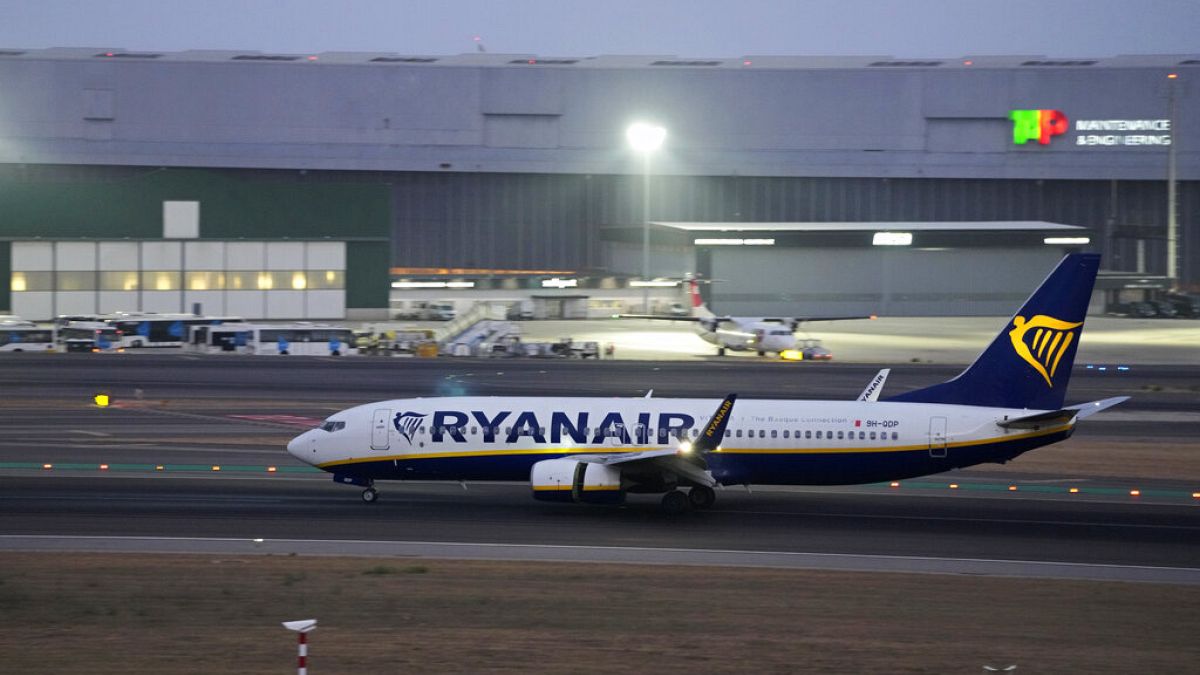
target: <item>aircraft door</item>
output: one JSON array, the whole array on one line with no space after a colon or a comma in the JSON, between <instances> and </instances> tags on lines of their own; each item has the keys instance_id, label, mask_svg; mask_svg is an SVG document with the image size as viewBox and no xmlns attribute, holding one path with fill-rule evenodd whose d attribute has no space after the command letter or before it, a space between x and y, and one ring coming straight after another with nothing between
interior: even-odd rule
<instances>
[{"instance_id":1,"label":"aircraft door","mask_svg":"<svg viewBox=\"0 0 1200 675\"><path fill-rule=\"evenodd\" d=\"M378 409L373 412L371 435L371 448L374 450L387 450L389 447L389 439L390 435L389 430L391 414L391 410L383 409Z\"/></svg>"},{"instance_id":2,"label":"aircraft door","mask_svg":"<svg viewBox=\"0 0 1200 675\"><path fill-rule=\"evenodd\" d=\"M931 417L929 429L929 452L931 457L938 458L945 458L947 455L947 419L944 417Z\"/></svg>"}]
</instances>

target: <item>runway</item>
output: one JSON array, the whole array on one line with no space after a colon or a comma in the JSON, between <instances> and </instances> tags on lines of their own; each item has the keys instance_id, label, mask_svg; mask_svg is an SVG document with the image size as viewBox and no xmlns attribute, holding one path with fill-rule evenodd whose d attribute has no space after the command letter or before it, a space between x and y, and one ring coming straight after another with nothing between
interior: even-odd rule
<instances>
[{"instance_id":1,"label":"runway","mask_svg":"<svg viewBox=\"0 0 1200 675\"><path fill-rule=\"evenodd\" d=\"M749 397L852 398L877 370L874 364L701 363L370 359L189 359L181 355L59 355L0 360L0 386L12 393L0 411L5 431L0 441L0 548L94 547L79 537L154 538L234 543L239 548L256 539L302 551L352 554L384 545L396 555L479 555L523 559L586 559L698 564L743 564L1148 580L1193 583L1200 578L1200 513L1189 481L1139 481L1144 494L1133 497L1118 478L1073 477L1085 492L1071 495L1059 476L1024 483L1016 493L1004 489L1006 478L967 471L910 482L900 487L724 489L716 509L673 518L660 514L655 496L633 496L622 509L539 505L522 485L386 483L379 505L362 505L354 489L333 484L324 474L306 472L281 450L289 436L336 410L372 399L437 394L530 395L611 395L720 396L732 390ZM1126 372L1078 370L1071 383L1071 401L1134 393L1120 420L1083 425L1076 439L1122 438L1194 444L1200 433L1192 388L1200 378L1195 368L1139 367ZM895 368L886 390L891 393L949 378L958 367L918 365ZM113 393L117 408L96 409L89 396L100 388ZM45 537L69 537L52 546Z\"/></svg>"}]
</instances>

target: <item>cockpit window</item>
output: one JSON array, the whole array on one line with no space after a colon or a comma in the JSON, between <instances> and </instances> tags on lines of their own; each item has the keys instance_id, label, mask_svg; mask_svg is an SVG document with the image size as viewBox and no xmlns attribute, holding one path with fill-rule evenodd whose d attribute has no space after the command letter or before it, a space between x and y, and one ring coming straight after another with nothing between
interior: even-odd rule
<instances>
[{"instance_id":1,"label":"cockpit window","mask_svg":"<svg viewBox=\"0 0 1200 675\"><path fill-rule=\"evenodd\" d=\"M346 424L344 421L325 421L319 428L324 431L329 432L334 432L345 428Z\"/></svg>"}]
</instances>

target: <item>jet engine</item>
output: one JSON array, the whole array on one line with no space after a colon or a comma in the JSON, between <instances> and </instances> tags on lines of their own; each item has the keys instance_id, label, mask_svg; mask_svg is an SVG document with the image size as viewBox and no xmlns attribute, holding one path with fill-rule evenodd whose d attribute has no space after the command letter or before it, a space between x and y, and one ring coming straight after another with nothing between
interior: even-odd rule
<instances>
[{"instance_id":1,"label":"jet engine","mask_svg":"<svg viewBox=\"0 0 1200 675\"><path fill-rule=\"evenodd\" d=\"M535 499L543 501L607 504L623 503L625 494L621 486L621 473L619 469L601 464L585 462L567 458L538 461L532 466L530 479Z\"/></svg>"}]
</instances>

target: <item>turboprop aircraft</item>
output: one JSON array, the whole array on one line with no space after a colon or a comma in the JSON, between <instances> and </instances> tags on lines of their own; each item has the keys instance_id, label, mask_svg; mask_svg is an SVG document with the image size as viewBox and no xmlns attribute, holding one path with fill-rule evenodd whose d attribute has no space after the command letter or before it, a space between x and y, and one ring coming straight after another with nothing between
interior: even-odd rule
<instances>
[{"instance_id":1,"label":"turboprop aircraft","mask_svg":"<svg viewBox=\"0 0 1200 675\"><path fill-rule=\"evenodd\" d=\"M652 314L617 314L616 319L645 319L694 322L696 333L704 340L716 346L718 356L725 356L726 350L741 351L755 351L761 357L773 352L782 356L786 353L799 353L795 332L803 322L868 319L874 319L876 315L848 316L771 317L742 317L725 315L717 316L707 308L699 294L697 282L689 279L688 284L691 307L690 314L684 316ZM828 353L821 350L825 359Z\"/></svg>"},{"instance_id":2,"label":"turboprop aircraft","mask_svg":"<svg viewBox=\"0 0 1200 675\"><path fill-rule=\"evenodd\" d=\"M614 504L630 493L661 493L663 508L673 512L713 506L718 486L760 484L818 485L871 483L915 477L988 462L1006 462L1027 451L1069 438L1078 421L1128 399L1124 396L1065 406L1065 395L1099 261L1097 254L1067 255L974 362L958 376L943 383L878 399L888 371L880 371L854 401L759 400L671 398L457 397L404 399L365 404L331 415L323 424L296 437L287 446L292 456L333 474L334 481L361 486L364 502L377 501L376 481L390 479L485 481L529 481L535 500Z\"/></svg>"}]
</instances>

